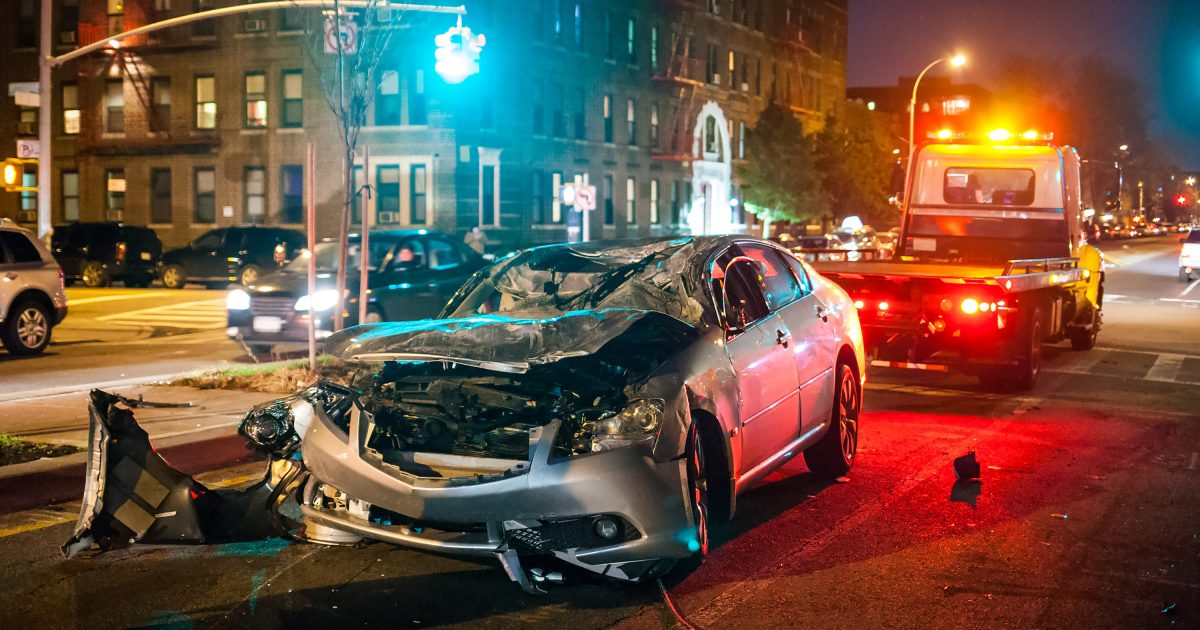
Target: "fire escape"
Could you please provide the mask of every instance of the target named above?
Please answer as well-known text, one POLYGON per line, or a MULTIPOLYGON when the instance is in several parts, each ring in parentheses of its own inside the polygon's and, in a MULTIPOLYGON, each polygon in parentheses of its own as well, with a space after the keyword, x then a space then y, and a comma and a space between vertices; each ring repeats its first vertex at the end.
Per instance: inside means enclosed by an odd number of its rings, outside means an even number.
MULTIPOLYGON (((108 48, 80 60, 77 65, 80 126, 76 144, 78 153, 90 155, 144 155, 212 152, 220 143, 215 131, 198 133, 188 125, 171 123, 180 121, 172 112, 172 92, 181 93, 183 86, 170 84, 165 78, 156 83, 154 77, 148 76, 143 56, 153 57, 178 51, 213 48, 218 44, 214 37, 196 35, 197 31, 184 26, 123 40, 118 48, 108 48), (120 95, 119 115, 114 98, 113 89, 120 95)), ((182 14, 181 10, 164 12, 156 10, 154 0, 126 0, 121 15, 103 14, 104 3, 98 3, 99 13, 81 16, 78 26, 78 45, 83 46, 104 40, 114 34, 182 14)))
POLYGON ((669 134, 654 150, 653 158, 657 160, 685 161, 693 159, 692 151, 694 119, 694 103, 697 89, 704 85, 704 67, 701 60, 693 58, 692 39, 698 12, 703 9, 693 1, 685 0, 662 0, 661 4, 678 12, 678 18, 671 35, 669 60, 652 79, 671 89, 674 106, 671 112, 671 126, 669 134))

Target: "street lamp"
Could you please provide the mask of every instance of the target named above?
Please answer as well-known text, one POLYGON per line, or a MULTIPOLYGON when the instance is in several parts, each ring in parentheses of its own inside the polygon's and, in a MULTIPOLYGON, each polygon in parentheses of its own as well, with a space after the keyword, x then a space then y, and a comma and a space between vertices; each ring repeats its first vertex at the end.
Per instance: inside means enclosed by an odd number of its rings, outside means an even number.
MULTIPOLYGON (((948 57, 940 57, 932 61, 919 73, 914 82, 909 108, 910 117, 909 124, 909 158, 908 165, 910 170, 912 167, 912 161, 914 156, 915 144, 915 115, 918 89, 921 81, 928 71, 940 63, 947 62, 953 67, 958 68, 964 66, 967 60, 964 54, 959 53, 948 57)), ((907 185, 905 197, 907 201, 907 185)))

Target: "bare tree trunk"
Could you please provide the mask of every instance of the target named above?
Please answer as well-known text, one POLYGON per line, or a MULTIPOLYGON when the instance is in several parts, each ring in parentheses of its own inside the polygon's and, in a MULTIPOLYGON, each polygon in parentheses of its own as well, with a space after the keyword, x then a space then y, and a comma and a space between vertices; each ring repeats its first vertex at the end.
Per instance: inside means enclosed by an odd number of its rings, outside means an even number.
POLYGON ((346 281, 346 272, 350 210, 353 200, 352 182, 353 164, 353 148, 351 140, 349 105, 346 100, 345 75, 346 70, 344 44, 341 40, 341 23, 343 16, 338 0, 334 0, 334 28, 338 39, 337 54, 338 104, 340 111, 341 131, 343 135, 344 159, 343 185, 344 197, 339 224, 338 239, 338 263, 336 271, 336 285, 337 299, 335 308, 332 314, 331 329, 337 331, 342 330, 346 281))

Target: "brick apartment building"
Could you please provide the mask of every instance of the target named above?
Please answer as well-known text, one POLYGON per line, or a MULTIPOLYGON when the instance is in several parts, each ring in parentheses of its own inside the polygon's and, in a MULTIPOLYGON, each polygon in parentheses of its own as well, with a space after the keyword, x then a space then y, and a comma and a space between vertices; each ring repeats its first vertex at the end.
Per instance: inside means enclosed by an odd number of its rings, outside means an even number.
MULTIPOLYGON (((536 0, 525 2, 469 0, 464 24, 487 36, 479 74, 458 85, 447 84, 433 70, 433 37, 453 24, 452 15, 405 15, 370 83, 374 95, 358 145, 370 148, 371 212, 380 227, 427 227, 457 234, 480 224, 497 250, 578 238, 582 216, 555 198, 559 184, 586 178, 598 189, 597 209, 588 216, 591 238, 746 230, 735 166, 745 158, 744 135, 771 98, 787 104, 811 131, 845 103, 846 0, 536 0)), ((52 222, 111 219, 152 226, 168 246, 182 244, 215 226, 252 222, 300 227, 303 219, 303 164, 307 143, 317 146, 316 198, 321 235, 334 234, 342 195, 342 161, 339 135, 322 87, 322 19, 318 11, 292 9, 222 18, 158 32, 54 70, 52 222)), ((55 0, 52 19, 56 55, 145 23, 235 3, 231 0, 55 0)), ((5 84, 36 80, 38 0, 15 0, 15 18, 0 26, 0 48, 10 54, 0 73, 5 84)), ((17 138, 36 137, 37 110, 17 107, 11 98, 0 103, 0 157, 13 155, 17 138)), ((37 213, 35 195, 0 194, 0 214, 31 226, 37 213)))

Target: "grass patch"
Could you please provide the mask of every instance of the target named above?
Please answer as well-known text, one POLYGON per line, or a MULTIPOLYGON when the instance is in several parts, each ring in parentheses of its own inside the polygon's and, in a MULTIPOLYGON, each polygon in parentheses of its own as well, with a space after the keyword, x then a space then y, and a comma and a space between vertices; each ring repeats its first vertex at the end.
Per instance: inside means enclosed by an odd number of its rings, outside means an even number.
POLYGON ((27 441, 7 434, 0 434, 0 466, 16 464, 32 461, 46 457, 57 457, 78 452, 83 449, 68 445, 54 445, 27 441))
POLYGON ((314 384, 320 377, 343 381, 350 375, 351 370, 331 355, 318 355, 316 372, 309 371, 308 359, 300 359, 287 362, 242 366, 203 373, 198 375, 175 379, 171 384, 202 389, 222 389, 289 394, 314 384))

